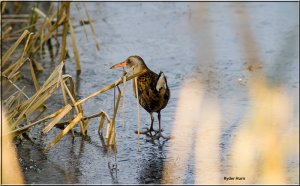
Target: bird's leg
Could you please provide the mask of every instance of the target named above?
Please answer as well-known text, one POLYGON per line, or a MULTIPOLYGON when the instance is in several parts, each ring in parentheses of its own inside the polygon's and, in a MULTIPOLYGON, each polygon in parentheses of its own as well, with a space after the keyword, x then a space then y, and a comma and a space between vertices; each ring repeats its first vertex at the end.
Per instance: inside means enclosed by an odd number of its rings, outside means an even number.
POLYGON ((153 129, 154 117, 152 111, 150 114, 151 120, 151 124, 149 130, 151 134, 151 131, 153 131, 153 129))
POLYGON ((169 138, 170 140, 170 137, 166 137, 161 134, 162 131, 161 126, 161 115, 159 111, 158 114, 159 128, 158 133, 155 135, 154 140, 157 139, 159 139, 161 137, 168 140, 169 138))
MULTIPOLYGON (((154 119, 153 113, 150 113, 151 121, 150 129, 149 127, 147 130, 139 132, 141 133, 139 134, 145 134, 151 136, 152 136, 152 133, 150 132, 154 131, 153 127, 154 119)), ((138 133, 138 131, 135 131, 135 133, 138 133)))

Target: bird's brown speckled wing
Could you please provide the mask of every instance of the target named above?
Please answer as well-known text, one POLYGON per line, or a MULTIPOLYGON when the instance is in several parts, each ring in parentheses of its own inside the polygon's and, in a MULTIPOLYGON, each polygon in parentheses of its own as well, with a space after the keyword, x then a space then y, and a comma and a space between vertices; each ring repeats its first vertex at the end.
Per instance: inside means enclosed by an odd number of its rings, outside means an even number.
POLYGON ((149 71, 142 75, 143 76, 138 77, 138 84, 139 102, 140 104, 146 111, 151 112, 155 112, 159 111, 166 106, 167 103, 169 98, 169 90, 163 90, 159 92, 156 89, 156 84, 158 80, 158 75, 155 73, 149 70, 149 71))

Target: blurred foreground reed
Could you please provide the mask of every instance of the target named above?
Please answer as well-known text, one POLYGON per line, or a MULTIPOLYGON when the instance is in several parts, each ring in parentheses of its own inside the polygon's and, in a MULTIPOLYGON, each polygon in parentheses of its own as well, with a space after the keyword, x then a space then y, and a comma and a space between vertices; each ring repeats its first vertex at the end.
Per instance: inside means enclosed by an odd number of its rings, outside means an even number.
POLYGON ((5 114, 1 108, 1 126, 0 130, 1 134, 1 145, 0 151, 1 155, 1 162, 0 160, 1 171, 0 176, 1 184, 24 184, 24 182, 23 173, 22 173, 15 147, 14 146, 12 137, 10 135, 2 136, 2 134, 8 133, 9 131, 9 126, 7 122, 5 114))
MULTIPOLYGON (((245 57, 247 66, 244 70, 248 72, 247 79, 245 83, 249 104, 246 114, 236 111, 236 115, 243 114, 237 129, 234 133, 232 143, 229 148, 228 168, 221 167, 221 159, 222 155, 221 142, 222 119, 226 113, 221 107, 217 95, 210 90, 212 86, 208 83, 219 81, 214 78, 219 76, 209 74, 216 64, 215 54, 217 46, 214 45, 213 36, 214 31, 208 18, 211 3, 200 3, 200 6, 194 8, 197 13, 190 21, 199 38, 201 49, 196 51, 199 55, 199 65, 202 73, 189 75, 181 87, 172 134, 175 138, 170 141, 170 146, 164 166, 162 184, 183 184, 188 174, 188 165, 194 165, 194 184, 292 184, 299 183, 298 175, 292 175, 288 170, 290 158, 299 157, 299 113, 296 108, 300 105, 295 101, 299 95, 287 91, 282 83, 270 84, 262 68, 263 64, 250 25, 249 14, 246 10, 245 3, 237 3, 235 7, 240 14, 233 19, 239 34, 240 46, 245 57)), ((281 77, 275 70, 273 76, 281 77)), ((293 50, 291 47, 285 50, 293 50)))

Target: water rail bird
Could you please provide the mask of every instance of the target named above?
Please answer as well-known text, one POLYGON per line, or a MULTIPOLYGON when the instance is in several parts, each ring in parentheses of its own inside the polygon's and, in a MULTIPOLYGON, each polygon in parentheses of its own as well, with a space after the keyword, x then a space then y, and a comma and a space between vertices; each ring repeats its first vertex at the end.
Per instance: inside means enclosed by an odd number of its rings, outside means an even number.
MULTIPOLYGON (((156 132, 153 139, 158 139, 161 137, 165 139, 170 139, 162 135, 161 122, 161 110, 165 108, 169 100, 170 96, 170 91, 168 87, 167 80, 163 72, 157 74, 149 69, 146 65, 143 59, 140 56, 134 55, 129 57, 124 61, 120 63, 113 65, 110 69, 114 68, 123 67, 127 66, 128 69, 133 71, 133 73, 136 73, 146 69, 145 73, 137 77, 137 88, 138 92, 139 104, 150 114, 151 120, 151 126, 145 131, 139 133, 144 134, 151 136, 153 131, 156 132), (159 129, 158 131, 153 129, 154 116, 152 115, 155 111, 158 115, 159 129)), ((135 97, 137 97, 136 92, 136 88, 135 83, 133 78, 132 80, 133 90, 135 97)))

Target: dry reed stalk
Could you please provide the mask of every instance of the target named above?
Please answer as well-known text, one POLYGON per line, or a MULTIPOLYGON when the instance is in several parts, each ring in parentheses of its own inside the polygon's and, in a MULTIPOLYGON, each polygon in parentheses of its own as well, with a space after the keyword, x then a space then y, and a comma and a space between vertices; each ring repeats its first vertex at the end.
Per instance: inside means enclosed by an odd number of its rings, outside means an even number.
MULTIPOLYGON (((102 112, 97 113, 89 116, 85 116, 81 119, 84 120, 88 120, 99 117, 100 119, 102 116, 103 115, 108 115, 106 113, 102 111, 102 112)), ((71 122, 71 119, 70 121, 66 121, 57 123, 56 126, 62 126, 67 124, 71 122)), ((110 122, 110 119, 109 120, 110 122)))
POLYGON ((81 16, 81 12, 79 8, 77 3, 75 3, 76 8, 79 14, 80 19, 83 27, 84 28, 84 32, 87 40, 88 42, 88 37, 87 33, 83 19, 82 14, 81 16))
POLYGON ((84 2, 83 1, 84 8, 89 21, 92 32, 93 37, 95 42, 96 42, 96 47, 98 51, 100 50, 100 46, 97 40, 96 33, 94 29, 93 23, 88 11, 84 2))
POLYGON ((81 121, 84 120, 85 125, 84 126, 82 130, 83 132, 84 130, 83 134, 86 135, 86 132, 90 124, 90 119, 84 119, 82 117, 81 121))
POLYGON ((31 33, 27 30, 25 30, 21 36, 19 38, 12 46, 4 55, 2 58, 2 66, 4 66, 11 55, 16 49, 23 39, 31 33))
POLYGON ((14 8, 14 12, 15 14, 19 14, 20 11, 22 6, 21 7, 20 2, 15 1, 13 2, 14 8))
MULTIPOLYGON (((2 1, 1 4, 1 18, 4 12, 6 7, 6 3, 8 3, 6 1, 2 1)), ((1 19, 2 21, 2 18, 1 19)))
POLYGON ((2 14, 2 19, 10 19, 8 18, 15 19, 28 19, 29 18, 29 14, 4 14, 3 16, 2 14))
MULTIPOLYGON (((64 102, 66 106, 68 103, 66 91, 66 89, 69 89, 64 86, 64 81, 62 81, 63 78, 61 72, 59 75, 59 80, 62 93, 64 102)), ((70 112, 68 112, 67 115, 68 118, 72 118, 72 113, 70 112)), ((56 121, 55 124, 57 123, 56 121)))
MULTIPOLYGON (((5 28, 9 26, 9 24, 10 23, 6 22, 1 25, 2 27, 0 28, 5 28)), ((1 17, 0 16, 0 18, 1 18, 1 17)))
POLYGON ((34 53, 38 51, 42 46, 42 45, 54 36, 59 26, 65 21, 66 16, 67 15, 63 14, 62 15, 54 25, 52 25, 51 21, 53 20, 56 15, 57 17, 57 12, 55 12, 49 17, 46 16, 46 17, 43 24, 42 25, 40 30, 35 34, 35 38, 39 38, 40 36, 41 42, 40 40, 40 45, 36 46, 32 51, 32 53, 34 53), (41 35, 46 26, 48 29, 48 34, 43 37, 41 37, 41 35))
POLYGON ((138 119, 138 146, 140 142, 140 140, 139 142, 140 136, 140 116, 139 101, 138 87, 137 82, 137 77, 134 78, 135 90, 133 91, 135 91, 137 103, 137 107, 138 119))
POLYGON ((110 128, 108 137, 107 141, 108 145, 115 145, 116 139, 115 141, 116 136, 115 125, 115 121, 118 109, 121 96, 121 92, 119 87, 117 85, 118 91, 118 96, 116 104, 114 106, 114 112, 112 122, 110 128))
POLYGON ((12 74, 11 79, 15 82, 20 79, 21 73, 20 71, 15 72, 17 73, 12 74))
POLYGON ((80 74, 81 72, 81 68, 79 56, 76 42, 76 39, 73 27, 71 21, 71 19, 69 19, 69 26, 71 35, 71 39, 73 48, 74 56, 76 66, 77 74, 80 74))
POLYGON ((21 58, 19 58, 16 62, 12 64, 3 71, 2 69, 2 75, 3 77, 7 77, 9 80, 8 76, 9 76, 8 72, 13 70, 16 68, 14 67, 18 65, 19 62, 20 64, 21 58))
MULTIPOLYGON (((7 77, 8 79, 12 79, 13 75, 14 77, 16 72, 17 73, 26 62, 29 61, 28 58, 20 57, 17 61, 14 66, 14 68, 12 68, 10 73, 9 73, 7 77)), ((6 72, 7 71, 4 71, 4 75, 6 72)), ((7 70, 10 69, 9 67, 7 70)))
POLYGON ((63 84, 62 77, 62 73, 59 73, 58 81, 60 84, 61 89, 63 97, 63 99, 66 106, 68 104, 66 92, 63 84))
POLYGON ((26 101, 24 102, 29 104, 22 104, 18 105, 17 109, 17 113, 15 113, 11 115, 9 115, 11 120, 12 118, 14 121, 12 125, 12 129, 16 128, 24 119, 28 118, 28 116, 35 112, 44 106, 43 104, 51 95, 54 91, 52 91, 56 89, 53 89, 49 95, 45 94, 39 97, 36 102, 33 103, 31 99, 29 103, 27 99, 26 101))
POLYGON ((6 99, 3 101, 3 105, 4 105, 9 108, 13 106, 15 103, 16 105, 18 101, 19 102, 21 96, 24 88, 20 91, 17 91, 15 92, 6 99))
POLYGON ((27 38, 26 43, 24 47, 23 51, 21 55, 21 58, 24 58, 28 56, 29 51, 31 47, 31 45, 32 37, 33 33, 29 33, 28 37, 27 38))
MULTIPOLYGON (((76 101, 74 97, 75 95, 74 87, 74 83, 72 79, 70 78, 72 94, 69 89, 65 83, 66 82, 63 82, 63 86, 66 91, 68 95, 71 100, 71 101, 73 105, 76 101)), ((87 127, 84 120, 82 118, 80 121, 80 127, 83 135, 84 137, 86 133, 86 129, 87 127)), ((76 107, 75 105, 75 110, 77 114, 81 113, 83 116, 83 110, 81 105, 77 105, 76 107)))
POLYGON ((44 18, 48 17, 38 8, 36 7, 33 7, 33 11, 40 16, 44 18))
MULTIPOLYGON (((42 45, 44 43, 50 39, 51 39, 51 36, 52 38, 55 32, 58 27, 59 26, 55 26, 52 28, 53 29, 49 31, 47 35, 45 35, 41 40, 42 45)), ((34 53, 38 51, 41 47, 41 45, 36 46, 33 50, 32 48, 32 53, 34 53)))
POLYGON ((68 113, 71 111, 72 107, 69 103, 68 105, 66 105, 56 117, 45 127, 42 131, 44 134, 49 132, 55 125, 58 122, 68 113))
POLYGON ((125 97, 126 91, 126 76, 123 76, 123 92, 122 97, 123 95, 122 104, 122 125, 124 129, 125 125, 125 116, 124 112, 125 108, 125 99, 126 95, 125 97))
POLYGON ((41 34, 46 27, 47 27, 48 31, 49 36, 50 35, 52 35, 55 30, 56 32, 56 29, 62 24, 58 22, 55 22, 54 26, 53 24, 52 26, 52 22, 57 13, 58 12, 54 12, 50 17, 46 16, 44 19, 44 21, 38 32, 35 34, 35 38, 39 38, 40 36, 41 42, 42 43, 43 43, 49 39, 48 34, 46 38, 45 40, 44 37, 41 37, 41 34))
POLYGON ((44 69, 42 65, 34 60, 31 59, 31 60, 33 63, 34 69, 39 72, 45 71, 44 70, 44 69))
POLYGON ((102 111, 100 114, 100 118, 101 116, 99 124, 98 133, 102 135, 103 132, 102 131, 104 124, 105 119, 106 119, 108 124, 107 124, 108 126, 111 122, 111 119, 110 119, 108 114, 102 111))
POLYGON ((79 113, 69 124, 54 140, 47 146, 45 150, 47 151, 48 150, 53 146, 64 136, 79 122, 82 118, 82 113, 79 113))
POLYGON ((34 84, 34 88, 35 86, 36 92, 39 88, 39 85, 37 79, 37 77, 36 77, 33 65, 33 62, 30 60, 29 64, 30 62, 30 69, 32 77, 33 82, 34 84))
POLYGON ((70 17, 69 19, 70 13, 70 2, 64 2, 63 5, 64 12, 66 16, 64 20, 63 26, 63 30, 62 41, 61 52, 60 61, 61 61, 65 60, 67 51, 66 52, 67 48, 66 44, 67 40, 67 33, 69 29, 69 21, 70 17))
MULTIPOLYGON (((118 85, 123 83, 123 79, 121 78, 119 78, 116 82, 109 85, 99 90, 94 93, 93 93, 85 98, 82 99, 77 101, 74 105, 75 106, 81 104, 91 98, 97 96, 97 95, 102 93, 115 87, 118 85)), ((146 71, 147 70, 143 70, 139 72, 129 76, 126 79, 126 81, 128 81, 132 79, 145 73, 146 71)))
POLYGON ((54 3, 51 3, 47 13, 48 15, 52 13, 50 12, 52 12, 54 7, 54 3))
MULTIPOLYGON (((28 99, 29 99, 29 98, 21 88, 19 88, 15 83, 16 81, 13 77, 12 80, 7 78, 6 76, 1 76, 4 78, 9 82, 11 86, 13 86, 20 92, 28 99)), ((7 88, 6 91, 8 90, 7 88)))
MULTIPOLYGON (((39 19, 38 20, 38 16, 36 12, 34 10, 35 6, 35 4, 31 10, 31 12, 29 16, 29 25, 33 25, 37 23, 39 19)), ((29 31, 31 32, 35 32, 36 31, 36 27, 31 27, 29 31)))
POLYGON ((32 127, 40 123, 55 117, 65 109, 63 108, 60 109, 53 113, 39 120, 25 126, 11 131, 9 134, 12 134, 10 135, 16 136, 21 134, 25 132, 32 127))
POLYGON ((27 23, 28 21, 29 20, 23 19, 20 20, 16 19, 4 19, 3 22, 6 23, 27 23))
POLYGON ((11 33, 10 32, 12 31, 12 27, 10 25, 2 34, 1 41, 6 40, 4 39, 8 38, 11 33))
POLYGON ((1 96, 5 97, 8 93, 10 93, 11 88, 14 87, 19 91, 22 92, 22 93, 25 97, 26 95, 22 89, 20 88, 15 84, 16 82, 20 77, 17 75, 17 76, 11 79, 12 80, 5 81, 3 82, 7 82, 9 83, 8 86, 8 88, 6 84, 6 88, 7 87, 4 91, 3 91, 1 96))

